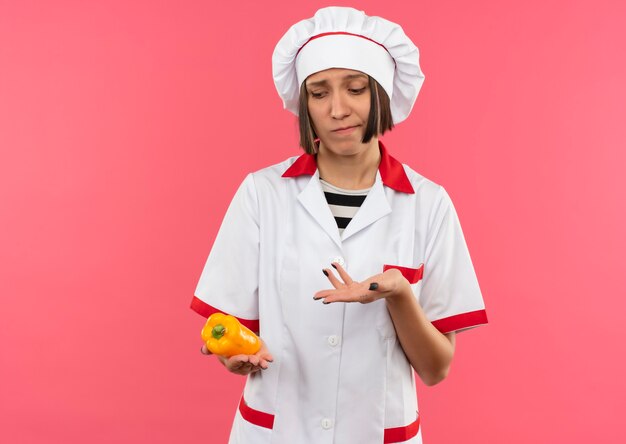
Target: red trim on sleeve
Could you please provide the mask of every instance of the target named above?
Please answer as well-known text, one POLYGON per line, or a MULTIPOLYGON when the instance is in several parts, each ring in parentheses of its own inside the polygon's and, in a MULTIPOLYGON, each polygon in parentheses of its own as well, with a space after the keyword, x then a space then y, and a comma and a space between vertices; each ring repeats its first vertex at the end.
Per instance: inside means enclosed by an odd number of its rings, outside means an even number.
POLYGON ((464 313, 433 321, 432 323, 440 332, 445 333, 451 332, 457 330, 480 325, 487 324, 488 322, 485 309, 464 313))
POLYGON ((240 323, 248 328, 254 332, 259 332, 259 320, 250 320, 237 317, 229 313, 226 313, 206 303, 195 296, 194 296, 191 303, 190 307, 195 311, 204 317, 207 318, 214 313, 219 312, 231 315, 237 318, 240 323))
POLYGON ((420 419, 419 414, 417 418, 412 424, 406 426, 394 428, 389 428, 384 430, 384 444, 392 443, 403 442, 408 440, 414 437, 418 434, 420 423, 420 419))
POLYGON ((390 269, 398 269, 402 274, 409 282, 411 284, 415 284, 421 280, 423 276, 424 266, 422 263, 419 268, 413 268, 405 267, 394 265, 385 264, 383 267, 383 272, 384 272, 390 269))
POLYGON ((249 407, 242 396, 239 406, 239 410, 243 419, 255 425, 266 428, 271 429, 273 428, 274 419, 274 415, 259 411, 249 407))

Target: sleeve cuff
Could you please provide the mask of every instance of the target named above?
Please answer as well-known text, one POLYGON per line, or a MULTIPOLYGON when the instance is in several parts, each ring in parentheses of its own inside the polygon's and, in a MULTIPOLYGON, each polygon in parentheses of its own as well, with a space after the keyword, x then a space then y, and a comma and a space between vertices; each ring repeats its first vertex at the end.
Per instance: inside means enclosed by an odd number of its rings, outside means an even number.
POLYGON ((383 266, 383 272, 384 272, 390 269, 398 269, 402 274, 406 278, 410 284, 415 284, 421 280, 423 276, 424 268, 424 264, 420 264, 419 268, 402 267, 397 265, 385 264, 383 266))
POLYGON ((464 313, 433 321, 432 324, 442 333, 448 333, 453 331, 462 330, 486 324, 488 323, 486 312, 484 309, 471 312, 464 313))
POLYGON ((254 332, 259 332, 259 320, 254 320, 244 319, 218 309, 208 304, 201 300, 196 296, 194 296, 191 303, 190 308, 192 309, 202 316, 207 318, 214 313, 218 312, 233 316, 238 319, 239 322, 254 332))

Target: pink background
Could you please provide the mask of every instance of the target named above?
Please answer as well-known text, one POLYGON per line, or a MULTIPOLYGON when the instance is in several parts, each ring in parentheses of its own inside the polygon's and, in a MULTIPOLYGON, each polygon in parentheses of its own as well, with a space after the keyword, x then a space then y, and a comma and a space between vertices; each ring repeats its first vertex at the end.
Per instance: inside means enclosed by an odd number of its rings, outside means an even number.
MULTIPOLYGON (((0 443, 225 442, 244 381, 199 353, 202 318, 187 307, 229 200, 246 173, 298 154, 295 117, 283 110, 270 76, 273 46, 289 26, 329 2, 89 1, 0 1, 0 443)), ((626 403, 623 327, 626 310, 624 274, 626 103, 626 3, 620 0, 379 2, 353 1, 353 6, 400 23, 419 47, 426 80, 412 116, 384 139, 394 155, 449 191, 458 210, 486 302, 490 325, 460 334, 450 376, 437 387, 418 386, 425 443, 626 443, 623 419, 626 403)))

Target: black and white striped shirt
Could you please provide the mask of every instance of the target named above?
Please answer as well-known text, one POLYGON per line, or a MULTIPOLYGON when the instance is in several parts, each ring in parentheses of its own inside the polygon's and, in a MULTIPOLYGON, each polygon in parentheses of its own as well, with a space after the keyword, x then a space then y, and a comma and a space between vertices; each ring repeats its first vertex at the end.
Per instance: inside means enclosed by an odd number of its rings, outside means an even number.
POLYGON ((320 178, 320 182, 331 211, 336 221, 341 236, 344 230, 355 215, 362 204, 371 188, 356 190, 350 190, 337 187, 327 182, 320 178))

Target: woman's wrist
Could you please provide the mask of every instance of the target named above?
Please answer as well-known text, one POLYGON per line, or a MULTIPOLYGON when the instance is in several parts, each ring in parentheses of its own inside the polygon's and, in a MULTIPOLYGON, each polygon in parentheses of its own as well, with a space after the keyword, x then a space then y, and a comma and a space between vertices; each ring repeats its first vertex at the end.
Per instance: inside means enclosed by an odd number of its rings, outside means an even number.
POLYGON ((386 273, 393 273, 393 276, 396 281, 396 284, 394 289, 386 299, 388 303, 394 304, 400 302, 408 298, 413 296, 413 292, 409 282, 398 270, 393 269, 385 272, 386 273))

